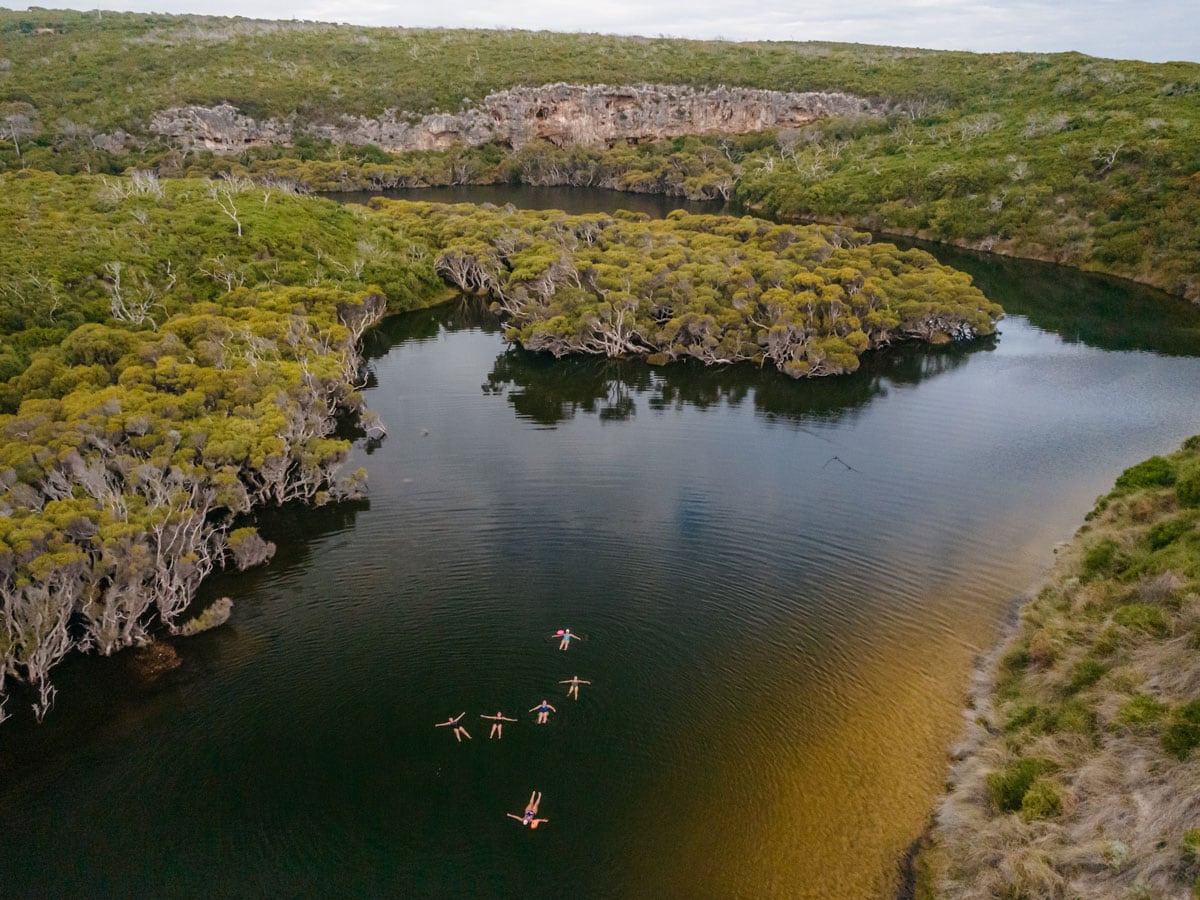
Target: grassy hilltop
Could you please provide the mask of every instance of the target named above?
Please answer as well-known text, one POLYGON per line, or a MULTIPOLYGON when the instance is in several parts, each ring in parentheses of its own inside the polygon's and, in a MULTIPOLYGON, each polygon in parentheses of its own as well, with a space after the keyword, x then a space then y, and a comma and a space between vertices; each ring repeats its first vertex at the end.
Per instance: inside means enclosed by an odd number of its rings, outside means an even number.
POLYGON ((730 43, 537 32, 368 28, 301 22, 35 10, 0 14, 0 170, 24 167, 112 173, 134 164, 166 174, 204 174, 224 170, 284 174, 317 189, 503 181, 594 184, 695 197, 727 193, 782 217, 809 218, 904 233, 1109 272, 1199 300, 1200 282, 1200 64, 1109 61, 1076 54, 977 54, 821 43, 730 43), (892 111, 883 117, 839 118, 736 140, 708 137, 600 149, 489 146, 436 153, 390 154, 376 147, 335 145, 303 135, 304 126, 395 109, 413 116, 475 104, 492 91, 558 81, 742 86, 789 91, 842 91, 868 98, 892 111), (292 123, 296 138, 285 145, 218 157, 161 146, 146 130, 153 114, 168 107, 225 103, 260 121, 272 118, 292 123))

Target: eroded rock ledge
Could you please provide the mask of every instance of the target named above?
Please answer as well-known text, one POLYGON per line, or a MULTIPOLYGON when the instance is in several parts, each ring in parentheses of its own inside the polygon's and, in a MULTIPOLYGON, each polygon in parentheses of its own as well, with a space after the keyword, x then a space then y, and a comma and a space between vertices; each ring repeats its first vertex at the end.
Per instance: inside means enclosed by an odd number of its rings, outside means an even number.
POLYGON ((393 109, 378 117, 344 116, 335 124, 302 123, 296 115, 258 122, 227 103, 212 107, 186 106, 157 112, 151 123, 152 133, 187 147, 228 154, 251 146, 288 145, 300 134, 350 144, 372 144, 389 151, 442 150, 459 144, 474 145, 496 142, 517 148, 539 138, 563 146, 670 138, 690 134, 741 134, 777 127, 794 127, 831 115, 882 115, 882 107, 850 94, 812 92, 798 93, 723 87, 700 91, 689 87, 642 84, 637 86, 578 85, 560 83, 533 88, 520 87, 487 95, 479 108, 467 107, 457 113, 418 116, 393 109))

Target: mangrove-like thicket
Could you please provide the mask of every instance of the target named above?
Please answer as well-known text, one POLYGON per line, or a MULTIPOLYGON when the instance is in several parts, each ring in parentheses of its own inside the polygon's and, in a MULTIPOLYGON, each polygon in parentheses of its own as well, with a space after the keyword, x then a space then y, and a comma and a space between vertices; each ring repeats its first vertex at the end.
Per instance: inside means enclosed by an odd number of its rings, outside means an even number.
POLYGON ((662 221, 632 214, 571 216, 556 212, 374 201, 402 232, 437 247, 436 268, 460 289, 493 296, 493 309, 505 317, 507 337, 528 349, 555 354, 640 355, 657 364, 691 357, 707 364, 753 362, 798 377, 846 373, 857 370, 861 353, 909 338, 939 343, 992 333, 1001 310, 972 285, 969 276, 939 264, 927 252, 870 242, 870 235, 835 226, 778 225, 750 217, 690 215, 677 210, 662 221))
MULTIPOLYGON (((405 266, 377 246, 360 212, 244 181, 161 183, 145 173, 125 179, 0 176, 0 355, 6 379, 0 390, 0 629, 0 719, 9 678, 30 684, 39 719, 54 699, 49 670, 73 648, 106 654, 147 640, 155 627, 178 631, 200 581, 217 566, 244 568, 269 558, 274 548, 239 518, 259 506, 294 501, 323 502, 360 493, 364 473, 338 473, 351 444, 333 433, 340 415, 361 411, 359 336, 389 310, 409 308, 445 294, 430 267, 405 266)), ((380 434, 382 426, 367 413, 362 427, 380 434)))
POLYGON ((1061 549, 1055 571, 1040 593, 1023 607, 1019 627, 988 671, 972 703, 968 737, 953 768, 951 791, 943 802, 922 859, 920 896, 949 898, 1115 896, 1175 897, 1200 896, 1200 595, 1200 435, 1169 456, 1155 456, 1123 472, 1110 493, 1100 499, 1071 544, 1061 549))

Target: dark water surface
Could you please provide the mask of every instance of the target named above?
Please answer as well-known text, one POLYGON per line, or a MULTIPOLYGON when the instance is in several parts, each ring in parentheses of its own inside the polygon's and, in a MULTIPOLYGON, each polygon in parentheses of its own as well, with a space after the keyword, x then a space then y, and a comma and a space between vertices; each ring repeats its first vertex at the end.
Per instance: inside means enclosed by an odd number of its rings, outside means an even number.
MULTIPOLYGON (((214 581, 206 592, 236 597, 231 625, 177 644, 184 665, 152 686, 131 677, 127 658, 74 660, 58 669, 59 703, 40 729, 21 717, 0 727, 0 896, 873 897, 887 893, 903 850, 923 826, 942 783, 972 656, 988 648, 1012 599, 1033 584, 1121 469, 1200 431, 1200 313, 1126 284, 1043 266, 958 254, 954 260, 1011 312, 996 338, 966 346, 879 354, 858 375, 803 384, 751 368, 647 367, 636 363, 548 360, 505 348, 490 316, 465 301, 392 320, 368 338, 375 380, 366 397, 392 429, 383 445, 354 453, 371 478, 370 504, 272 512, 260 524, 280 550, 268 568, 214 581), (549 824, 533 833, 510 820, 537 789, 549 824), (498 711, 521 718, 494 742, 479 715, 498 711), (460 744, 436 723, 462 711, 474 740, 460 744), (586 637, 563 654, 549 635, 565 626, 586 637), (592 681, 577 703, 555 682, 576 675, 592 681), (543 727, 526 711, 545 697, 560 711, 543 727)), ((570 193, 577 210, 630 205, 624 195, 570 193)), ((503 198, 472 188, 472 199, 566 206, 523 191, 503 198)))

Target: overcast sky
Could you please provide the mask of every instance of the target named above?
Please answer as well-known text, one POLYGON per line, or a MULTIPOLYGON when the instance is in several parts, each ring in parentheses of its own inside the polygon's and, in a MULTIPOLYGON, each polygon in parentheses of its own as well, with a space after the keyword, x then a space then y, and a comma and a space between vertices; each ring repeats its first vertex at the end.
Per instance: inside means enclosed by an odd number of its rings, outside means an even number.
POLYGON ((1096 56, 1154 61, 1181 60, 1200 61, 1200 3, 1195 0, 994 0, 985 3, 960 0, 752 0, 745 2, 706 0, 571 0, 455 0, 439 2, 402 0, 100 0, 45 0, 41 6, 223 15, 278 19, 306 19, 380 26, 517 28, 745 40, 819 40, 976 51, 1049 51, 1076 50, 1096 56))

